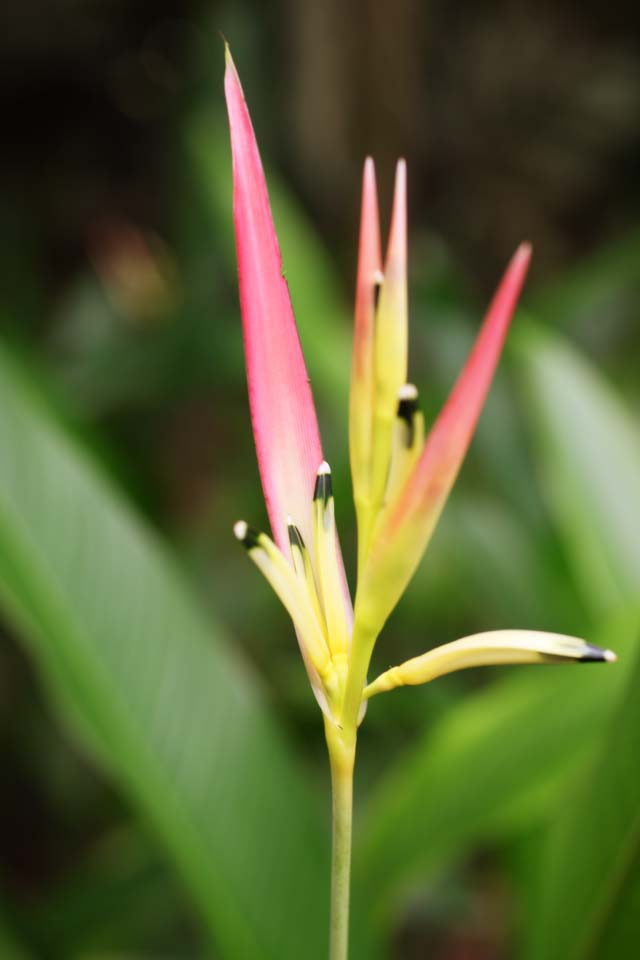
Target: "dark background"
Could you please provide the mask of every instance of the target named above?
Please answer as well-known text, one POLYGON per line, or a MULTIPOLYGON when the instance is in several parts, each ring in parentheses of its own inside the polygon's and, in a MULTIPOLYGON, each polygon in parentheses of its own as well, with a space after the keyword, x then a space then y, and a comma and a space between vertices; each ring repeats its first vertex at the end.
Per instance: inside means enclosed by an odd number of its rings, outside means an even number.
POLYGON ((626 231, 636 220, 640 189, 638 185, 640 93, 639 13, 636 4, 419 2, 414 0, 307 3, 139 3, 122 0, 11 1, 2 10, 3 213, 7 223, 6 243, 17 254, 26 246, 54 295, 86 258, 88 245, 102 222, 116 215, 166 232, 177 184, 172 177, 176 126, 185 105, 202 96, 219 109, 219 88, 204 88, 220 80, 220 31, 229 37, 250 91, 264 152, 281 166, 333 252, 350 287, 357 180, 365 153, 377 159, 382 183, 387 192, 396 156, 405 155, 410 162, 412 217, 451 243, 472 281, 488 290, 507 254, 523 236, 536 247, 536 278, 552 275, 578 255, 626 231))

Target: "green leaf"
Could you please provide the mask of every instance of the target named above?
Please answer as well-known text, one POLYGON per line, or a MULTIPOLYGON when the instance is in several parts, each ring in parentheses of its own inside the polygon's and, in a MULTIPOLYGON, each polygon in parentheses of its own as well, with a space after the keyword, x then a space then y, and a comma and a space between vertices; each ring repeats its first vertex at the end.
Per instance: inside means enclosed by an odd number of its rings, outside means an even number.
POLYGON ((270 712, 252 673, 196 601, 168 551, 120 497, 100 471, 52 419, 6 349, 0 346, 0 602, 22 636, 43 680, 93 753, 137 810, 142 821, 155 829, 182 875, 221 957, 289 958, 324 957, 328 868, 327 838, 305 779, 270 712))
POLYGON ((3 960, 30 960, 31 954, 23 945, 18 942, 1 914, 0 915, 0 955, 3 960))
POLYGON ((615 327, 621 316, 635 317, 640 283, 638 264, 640 257, 640 232, 636 228, 616 243, 609 243, 567 270, 562 271, 558 280, 546 286, 533 300, 533 313, 551 327, 571 330, 571 336, 581 336, 597 344, 611 337, 611 326, 615 327))
POLYGON ((543 486, 576 576, 582 587, 585 604, 596 618, 608 614, 640 596, 640 511, 637 504, 640 487, 640 427, 608 384, 570 344, 556 336, 535 331, 519 339, 527 390, 541 454, 543 486))
MULTIPOLYGON (((363 827, 356 865, 357 883, 364 884, 376 923, 383 927, 391 921, 391 908, 411 885, 428 877, 478 840, 496 837, 537 820, 591 753, 602 726, 610 716, 619 695, 623 674, 616 666, 578 666, 522 669, 467 699, 457 710, 447 713, 422 740, 399 759, 372 796, 363 827)), ((634 642, 639 617, 635 611, 601 637, 622 655, 634 642)), ((406 692, 394 695, 429 696, 429 689, 406 692)), ((385 710, 385 697, 369 708, 385 710)))
POLYGON ((635 956, 640 938, 640 773, 638 766, 640 751, 640 654, 639 650, 626 671, 625 693, 596 755, 585 776, 554 810, 549 846, 542 866, 539 903, 528 928, 529 938, 525 953, 528 960, 591 960, 598 957, 616 960, 635 956))
POLYGON ((610 960, 624 960, 635 955, 640 938, 640 859, 637 840, 633 860, 618 891, 606 922, 603 926, 596 956, 610 960))
POLYGON ((176 879, 161 859, 158 851, 132 826, 126 825, 109 832, 77 863, 36 903, 30 902, 18 912, 22 929, 28 929, 37 954, 61 958, 85 956, 99 949, 110 950, 138 949, 166 954, 180 948, 181 957, 190 957, 197 952, 190 936, 185 934, 185 919, 189 914, 183 890, 177 889, 176 879))

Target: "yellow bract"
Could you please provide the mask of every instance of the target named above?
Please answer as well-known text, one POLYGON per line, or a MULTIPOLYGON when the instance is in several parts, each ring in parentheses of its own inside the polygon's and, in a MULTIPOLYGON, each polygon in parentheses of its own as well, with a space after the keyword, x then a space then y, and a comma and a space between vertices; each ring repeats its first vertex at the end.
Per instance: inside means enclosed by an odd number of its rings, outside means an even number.
POLYGON ((331 484, 331 472, 328 464, 324 461, 319 468, 313 502, 314 542, 322 608, 326 625, 327 637, 330 651, 333 656, 347 653, 349 646, 349 625, 346 617, 338 559, 334 501, 331 484))
POLYGON ((406 382, 408 357, 407 235, 406 186, 406 164, 401 159, 397 166, 392 220, 382 282, 379 287, 373 327, 371 331, 373 360, 372 394, 370 398, 371 410, 368 414, 368 424, 371 431, 370 441, 369 476, 361 483, 367 492, 358 514, 359 570, 365 561, 376 519, 385 502, 392 450, 394 424, 397 414, 399 392, 406 382))
POLYGON ((386 671, 365 688, 364 696, 369 698, 381 692, 387 691, 399 686, 423 684, 445 674, 471 667, 502 664, 529 664, 538 663, 615 661, 615 654, 609 650, 604 650, 575 637, 542 632, 514 630, 505 630, 480 633, 443 645, 386 671))

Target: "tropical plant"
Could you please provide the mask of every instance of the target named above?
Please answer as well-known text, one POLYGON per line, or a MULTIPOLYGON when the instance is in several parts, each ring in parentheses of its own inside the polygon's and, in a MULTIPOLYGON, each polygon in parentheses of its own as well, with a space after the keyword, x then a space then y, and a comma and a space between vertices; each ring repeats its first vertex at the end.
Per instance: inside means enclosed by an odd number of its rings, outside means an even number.
POLYGON ((235 228, 251 413, 262 484, 274 540, 239 521, 233 530, 291 615, 309 680, 323 715, 332 776, 333 818, 330 960, 347 958, 354 768, 358 727, 371 697, 399 686, 422 684, 453 671, 491 664, 614 661, 613 652, 573 637, 522 630, 489 631, 448 643, 389 669, 368 684, 367 677, 374 645, 424 553, 457 475, 486 397, 529 262, 530 247, 521 245, 509 265, 460 377, 427 437, 415 386, 407 381, 408 349, 406 165, 398 161, 388 250, 382 265, 374 168, 369 158, 364 169, 350 410, 350 457, 358 530, 358 579, 353 610, 337 537, 330 467, 322 456, 316 416, 271 215, 259 154, 237 72, 227 47, 226 91, 233 155, 235 228))

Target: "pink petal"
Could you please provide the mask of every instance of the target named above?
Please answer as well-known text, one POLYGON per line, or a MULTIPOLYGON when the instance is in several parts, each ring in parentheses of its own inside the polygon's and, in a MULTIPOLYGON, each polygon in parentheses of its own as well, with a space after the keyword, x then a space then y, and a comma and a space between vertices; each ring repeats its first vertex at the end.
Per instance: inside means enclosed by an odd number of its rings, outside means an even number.
POLYGON ((379 221, 375 172, 373 161, 369 156, 365 163, 363 177, 358 266, 356 286, 355 318, 350 400, 350 443, 351 467, 356 501, 368 492, 364 488, 368 482, 370 467, 374 394, 374 346, 375 290, 381 279, 381 255, 379 221))
POLYGON ((527 271, 531 255, 531 246, 523 244, 517 250, 508 267, 492 302, 468 359, 457 381, 427 438, 424 450, 391 521, 392 526, 397 525, 416 511, 424 515, 440 509, 450 492, 471 440, 497 365, 508 329, 527 271))
POLYGON ((381 627, 407 585, 419 562, 437 522, 464 458, 494 374, 504 341, 526 274, 531 254, 530 246, 522 244, 512 259, 491 304, 473 348, 447 401, 430 432, 423 451, 398 500, 383 520, 373 542, 362 586, 359 590, 356 617, 381 627))
POLYGON ((274 228, 262 166, 243 92, 234 64, 227 49, 225 88, 231 135, 234 189, 234 216, 243 330, 251 414, 261 480, 274 539, 288 557, 287 515, 291 515, 307 543, 312 544, 312 499, 317 470, 323 459, 315 410, 287 285, 282 273, 281 256, 274 228))
POLYGON ((367 360, 367 353, 370 349, 373 336, 374 309, 374 285, 380 282, 382 265, 377 194, 374 161, 368 156, 365 162, 363 175, 358 267, 356 292, 354 344, 354 363, 358 372, 367 360))

